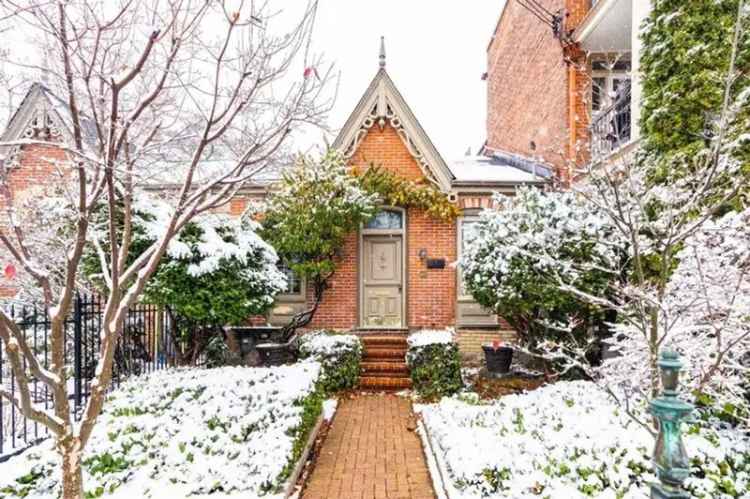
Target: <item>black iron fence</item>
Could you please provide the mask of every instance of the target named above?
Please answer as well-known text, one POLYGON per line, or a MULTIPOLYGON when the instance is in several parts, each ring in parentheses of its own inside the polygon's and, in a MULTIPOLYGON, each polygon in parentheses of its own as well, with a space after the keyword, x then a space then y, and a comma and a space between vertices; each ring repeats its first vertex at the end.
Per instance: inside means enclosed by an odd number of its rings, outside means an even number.
MULTIPOLYGON (((113 383, 115 387, 129 376, 143 374, 175 365, 177 353, 173 337, 173 318, 163 309, 154 305, 140 304, 129 309, 122 334, 115 351, 113 367, 113 383)), ((64 352, 69 395, 74 418, 79 419, 89 397, 91 382, 95 375, 101 343, 104 302, 101 297, 94 295, 78 295, 65 325, 64 352)), ((45 426, 26 419, 12 403, 0 397, 0 458, 14 453, 47 436, 48 432, 45 426)), ((23 332, 30 347, 45 366, 49 367, 50 353, 50 321, 45 307, 12 307, 9 312, 23 332)), ((0 341, 0 385, 14 397, 17 392, 14 373, 4 351, 4 345, 0 341)), ((44 383, 32 379, 30 389, 33 403, 48 409, 53 407, 52 394, 44 383)))
POLYGON ((594 117, 591 126, 591 155, 594 160, 603 158, 630 141, 631 135, 631 86, 628 81, 619 88, 612 104, 594 117))

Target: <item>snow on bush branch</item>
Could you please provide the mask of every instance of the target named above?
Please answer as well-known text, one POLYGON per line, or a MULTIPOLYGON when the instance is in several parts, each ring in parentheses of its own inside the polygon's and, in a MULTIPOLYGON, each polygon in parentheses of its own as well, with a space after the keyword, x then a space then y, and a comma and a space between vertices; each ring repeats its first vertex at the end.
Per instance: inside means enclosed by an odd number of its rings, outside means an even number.
MULTIPOLYGON (((663 346, 674 348, 684 356, 689 374, 684 378, 688 391, 709 395, 712 400, 721 402, 723 410, 735 413, 737 407, 747 408, 750 338, 750 209, 739 213, 731 212, 716 220, 708 220, 698 230, 685 240, 683 247, 676 256, 679 263, 670 278, 659 310, 661 329, 658 336, 663 346)), ((634 390, 648 391, 649 349, 634 325, 626 323, 615 325, 614 347, 622 354, 603 365, 602 374, 608 379, 634 390)))
POLYGON ((575 295, 560 290, 561 282, 580 288, 591 294, 604 293, 612 279, 617 278, 626 243, 612 224, 595 206, 571 192, 545 192, 532 188, 520 188, 513 197, 498 194, 494 197, 495 207, 481 213, 475 237, 469 243, 460 262, 467 288, 477 300, 509 321, 519 333, 524 346, 537 347, 550 336, 587 345, 590 328, 601 321, 597 305, 586 306, 575 295), (576 338, 571 335, 567 325, 574 319, 578 322, 576 338))

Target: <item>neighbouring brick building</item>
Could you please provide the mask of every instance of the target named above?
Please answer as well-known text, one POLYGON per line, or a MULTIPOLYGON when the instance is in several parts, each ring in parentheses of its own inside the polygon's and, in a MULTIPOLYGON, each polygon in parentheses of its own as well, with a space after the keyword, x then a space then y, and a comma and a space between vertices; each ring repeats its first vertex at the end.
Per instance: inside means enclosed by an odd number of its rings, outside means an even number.
POLYGON ((529 1, 507 0, 487 49, 487 129, 486 154, 510 153, 539 160, 553 166, 562 182, 575 176, 575 168, 591 162, 607 161, 631 151, 639 136, 638 126, 640 90, 639 63, 640 42, 638 28, 648 14, 650 0, 539 0, 529 1))

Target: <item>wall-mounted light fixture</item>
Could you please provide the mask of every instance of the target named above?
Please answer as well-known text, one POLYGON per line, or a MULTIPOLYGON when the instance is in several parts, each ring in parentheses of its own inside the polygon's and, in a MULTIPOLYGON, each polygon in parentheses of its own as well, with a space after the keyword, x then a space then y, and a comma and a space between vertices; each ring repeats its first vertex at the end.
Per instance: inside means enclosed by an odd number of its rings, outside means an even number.
POLYGON ((426 259, 428 254, 426 249, 423 248, 419 250, 418 255, 421 260, 425 260, 426 259))

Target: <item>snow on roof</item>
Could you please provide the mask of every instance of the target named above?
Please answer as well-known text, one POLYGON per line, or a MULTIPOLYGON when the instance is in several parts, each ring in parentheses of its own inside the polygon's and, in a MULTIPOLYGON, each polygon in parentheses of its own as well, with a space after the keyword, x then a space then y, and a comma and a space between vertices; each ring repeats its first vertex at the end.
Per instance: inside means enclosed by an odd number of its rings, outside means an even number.
POLYGON ((467 156, 456 160, 447 162, 455 178, 455 183, 475 182, 480 183, 543 183, 549 175, 549 170, 540 164, 537 172, 532 167, 529 172, 495 156, 467 156))

